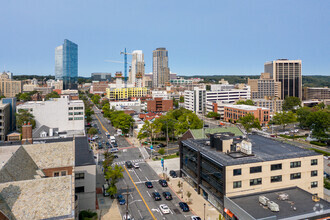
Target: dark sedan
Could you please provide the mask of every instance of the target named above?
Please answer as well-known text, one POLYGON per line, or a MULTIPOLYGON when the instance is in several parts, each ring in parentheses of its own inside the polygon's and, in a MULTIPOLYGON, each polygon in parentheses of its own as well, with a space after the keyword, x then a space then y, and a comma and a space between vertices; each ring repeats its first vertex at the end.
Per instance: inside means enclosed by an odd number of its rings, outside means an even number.
POLYGON ((172 178, 176 178, 177 176, 176 172, 173 170, 171 170, 170 173, 169 173, 172 178))
POLYGON ((172 200, 172 196, 170 192, 163 192, 163 197, 167 200, 172 200))
POLYGON ((152 195, 155 201, 157 201, 161 200, 161 197, 159 193, 157 192, 153 192, 152 195))
POLYGON ((187 203, 181 202, 179 202, 179 205, 183 212, 188 212, 189 210, 189 205, 188 207, 187 203))
POLYGON ((167 187, 168 185, 166 180, 163 180, 161 179, 160 178, 159 183, 162 187, 167 187))
POLYGON ((122 195, 121 194, 117 196, 117 199, 120 205, 125 205, 126 203, 126 201, 122 195))
POLYGON ((152 182, 145 182, 145 184, 147 187, 148 188, 153 188, 152 182))

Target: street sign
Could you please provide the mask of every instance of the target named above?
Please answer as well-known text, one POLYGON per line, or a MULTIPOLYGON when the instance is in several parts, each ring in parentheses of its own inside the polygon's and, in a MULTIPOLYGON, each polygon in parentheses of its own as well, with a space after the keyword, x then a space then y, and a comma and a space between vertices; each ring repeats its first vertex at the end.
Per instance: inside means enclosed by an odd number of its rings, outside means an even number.
POLYGON ((164 166, 164 160, 165 159, 161 158, 161 164, 163 168, 164 166))
POLYGON ((151 145, 150 147, 151 151, 153 149, 153 145, 151 145))

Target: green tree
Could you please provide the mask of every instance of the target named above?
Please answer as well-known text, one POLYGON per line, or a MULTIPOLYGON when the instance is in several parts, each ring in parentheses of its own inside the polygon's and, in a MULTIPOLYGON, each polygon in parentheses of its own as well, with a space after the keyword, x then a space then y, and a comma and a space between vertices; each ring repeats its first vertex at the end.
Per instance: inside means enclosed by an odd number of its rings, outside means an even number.
POLYGON ((34 121, 34 116, 26 110, 24 109, 19 109, 17 114, 16 112, 16 125, 17 129, 21 132, 22 130, 22 126, 26 121, 26 123, 30 122, 32 126, 32 128, 35 128, 36 124, 35 119, 34 121))
POLYGON ((250 132, 252 128, 255 128, 260 130, 261 128, 260 123, 258 119, 253 116, 255 115, 249 114, 248 114, 243 117, 239 118, 238 122, 241 123, 247 132, 250 132))
POLYGON ((7 98, 3 95, 0 95, 0 100, 4 98, 7 98))
POLYGON ((97 105, 99 104, 101 97, 98 95, 93 95, 91 99, 94 104, 97 105))
POLYGON ((274 115, 272 120, 274 124, 278 125, 282 125, 284 130, 287 125, 296 121, 296 115, 291 111, 287 111, 289 112, 279 112, 274 115))
POLYGON ((184 103, 184 96, 180 96, 179 101, 180 103, 184 103))
POLYGON ((88 134, 90 135, 94 135, 98 133, 98 130, 96 128, 92 127, 88 129, 88 134))
POLYGON ((186 112, 188 113, 185 113, 178 118, 178 122, 175 125, 175 132, 177 136, 182 134, 186 132, 189 129, 199 129, 203 128, 203 122, 196 114, 191 112, 186 112))
POLYGON ((160 155, 164 155, 165 154, 165 150, 166 149, 162 148, 158 150, 158 152, 160 155))
POLYGON ((20 101, 26 102, 27 101, 31 101, 31 95, 30 95, 27 93, 20 93, 16 95, 17 99, 20 101))
POLYGON ((110 152, 107 152, 107 151, 103 153, 104 157, 104 161, 102 163, 105 172, 107 171, 108 167, 111 167, 115 158, 114 159, 114 154, 110 152))
POLYGON ((109 104, 109 100, 107 99, 103 99, 101 102, 101 106, 102 108, 107 104, 109 104))
POLYGON ((216 118, 214 119, 219 118, 220 118, 220 114, 216 112, 209 112, 206 116, 206 117, 211 118, 216 118))
POLYGON ((45 100, 48 100, 52 98, 60 98, 60 96, 57 92, 53 91, 54 92, 49 93, 45 96, 45 100))
POLYGON ((287 96, 284 101, 282 106, 282 110, 285 111, 291 111, 295 110, 295 108, 299 107, 301 105, 301 101, 298 97, 288 96, 287 96))
POLYGON ((307 119, 310 113, 312 113, 311 109, 307 107, 303 107, 299 108, 296 112, 297 116, 297 121, 298 121, 301 128, 308 128, 309 126, 308 122, 307 124, 307 119))
POLYGON ((123 178, 124 167, 116 165, 113 167, 111 166, 107 167, 105 174, 105 178, 109 183, 110 187, 107 190, 107 192, 111 195, 109 196, 114 196, 117 192, 116 182, 117 184, 119 180, 123 178))
POLYGON ((245 105, 249 105, 254 106, 254 102, 252 100, 248 99, 249 100, 238 100, 236 103, 236 105, 242 105, 240 104, 245 105))
POLYGON ((312 131, 312 135, 317 138, 321 139, 325 139, 329 138, 330 122, 330 112, 328 111, 320 111, 310 113, 307 118, 307 123, 312 131))

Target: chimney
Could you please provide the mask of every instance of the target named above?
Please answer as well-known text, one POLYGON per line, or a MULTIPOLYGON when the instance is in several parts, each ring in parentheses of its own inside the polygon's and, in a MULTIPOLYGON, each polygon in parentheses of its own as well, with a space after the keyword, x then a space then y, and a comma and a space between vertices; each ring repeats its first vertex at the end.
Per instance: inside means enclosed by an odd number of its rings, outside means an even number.
POLYGON ((32 126, 30 122, 27 123, 27 125, 25 121, 24 124, 22 127, 22 144, 31 144, 33 143, 32 132, 32 126))

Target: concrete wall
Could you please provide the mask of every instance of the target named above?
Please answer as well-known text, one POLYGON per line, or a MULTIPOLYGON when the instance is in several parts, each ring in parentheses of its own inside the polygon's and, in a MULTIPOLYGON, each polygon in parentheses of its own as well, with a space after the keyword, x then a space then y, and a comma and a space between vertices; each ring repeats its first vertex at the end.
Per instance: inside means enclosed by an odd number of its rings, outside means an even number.
POLYGON ((93 210, 95 209, 96 199, 96 165, 91 165, 87 166, 79 166, 75 167, 75 173, 84 173, 84 179, 76 179, 75 182, 75 187, 79 187, 84 186, 85 193, 77 193, 79 202, 79 209, 81 210, 85 210, 89 209, 93 210))

